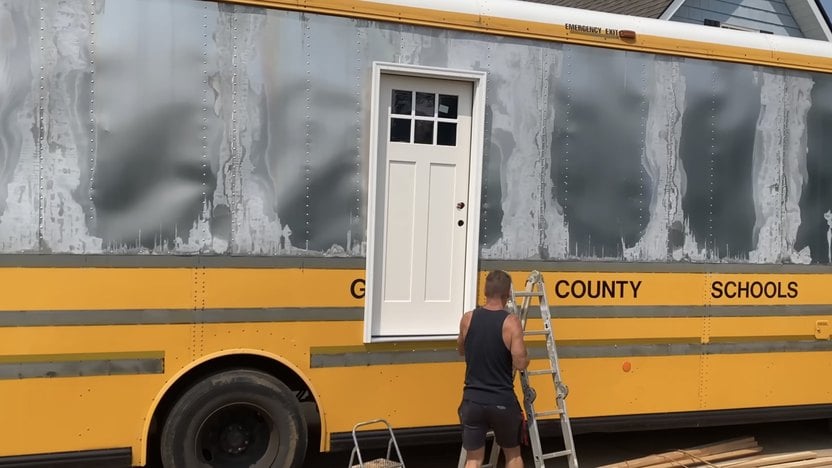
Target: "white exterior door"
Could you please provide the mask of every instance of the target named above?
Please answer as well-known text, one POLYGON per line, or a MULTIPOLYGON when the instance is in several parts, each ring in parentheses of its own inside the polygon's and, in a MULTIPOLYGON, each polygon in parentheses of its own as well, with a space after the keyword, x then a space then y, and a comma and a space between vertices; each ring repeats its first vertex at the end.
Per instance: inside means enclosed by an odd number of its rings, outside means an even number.
POLYGON ((468 223, 473 86, 471 82, 386 74, 381 76, 378 100, 378 136, 375 229, 372 272, 368 280, 372 282, 373 305, 372 336, 377 337, 456 335, 464 304, 468 223))

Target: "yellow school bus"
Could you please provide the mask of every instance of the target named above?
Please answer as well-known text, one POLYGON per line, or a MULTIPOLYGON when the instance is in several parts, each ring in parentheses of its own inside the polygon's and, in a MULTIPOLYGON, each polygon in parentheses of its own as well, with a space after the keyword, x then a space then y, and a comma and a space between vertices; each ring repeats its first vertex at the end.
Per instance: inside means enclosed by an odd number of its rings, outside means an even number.
MULTIPOLYGON (((509 270, 518 288, 533 269, 544 273, 575 428, 601 431, 632 423, 650 427, 832 416, 832 287, 832 162, 832 47, 829 43, 604 14, 509 0, 256 0, 235 2, 187 0, 6 0, 0 11, 0 465, 79 463, 190 466, 301 466, 307 446, 326 451, 345 446, 354 423, 385 417, 401 436, 456 434, 464 365, 454 348, 460 314, 476 306, 485 272, 509 270), (319 423, 320 438, 308 434, 319 423)), ((534 366, 544 366, 542 342, 529 341, 534 366)), ((539 388, 542 408, 554 398, 539 388)))

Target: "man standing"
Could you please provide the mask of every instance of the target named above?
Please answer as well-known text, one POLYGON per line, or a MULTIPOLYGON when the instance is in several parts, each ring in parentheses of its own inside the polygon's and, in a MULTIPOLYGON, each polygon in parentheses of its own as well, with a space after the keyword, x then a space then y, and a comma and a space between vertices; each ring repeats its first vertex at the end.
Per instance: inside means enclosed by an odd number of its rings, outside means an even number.
POLYGON ((459 415, 463 431, 463 447, 467 453, 465 468, 481 468, 484 459, 486 435, 489 430, 494 430, 496 443, 503 448, 507 468, 523 468, 523 462, 520 448, 523 414, 514 392, 513 370, 525 370, 529 363, 526 346, 523 340, 523 331, 519 318, 505 310, 511 289, 511 279, 505 271, 495 270, 488 274, 485 284, 486 302, 484 306, 465 313, 461 320, 457 350, 465 357, 466 370, 463 400, 459 408, 459 415))

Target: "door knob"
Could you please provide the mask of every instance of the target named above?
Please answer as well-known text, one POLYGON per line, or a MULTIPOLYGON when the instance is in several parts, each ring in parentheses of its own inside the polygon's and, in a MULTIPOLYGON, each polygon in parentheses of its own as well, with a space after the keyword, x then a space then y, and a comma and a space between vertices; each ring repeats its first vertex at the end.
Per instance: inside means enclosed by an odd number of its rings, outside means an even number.
POLYGON ((463 202, 458 202, 456 206, 456 207, 458 210, 462 210, 465 206, 465 203, 463 202))

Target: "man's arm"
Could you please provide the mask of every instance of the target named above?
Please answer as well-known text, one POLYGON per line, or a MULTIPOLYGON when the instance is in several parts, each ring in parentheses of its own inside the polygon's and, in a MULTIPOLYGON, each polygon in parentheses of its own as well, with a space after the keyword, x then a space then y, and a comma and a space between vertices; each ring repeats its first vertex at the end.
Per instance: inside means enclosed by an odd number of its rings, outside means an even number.
POLYGON ((464 345, 471 319, 472 313, 473 312, 469 311, 464 314, 460 322, 460 330, 457 341, 457 350, 460 356, 465 356, 465 350, 464 345))
POLYGON ((504 341, 506 341, 512 357, 513 367, 518 370, 525 370, 529 364, 529 360, 526 346, 524 340, 523 332, 521 323, 518 317, 511 313, 504 322, 504 326, 503 330, 504 336, 504 341))

